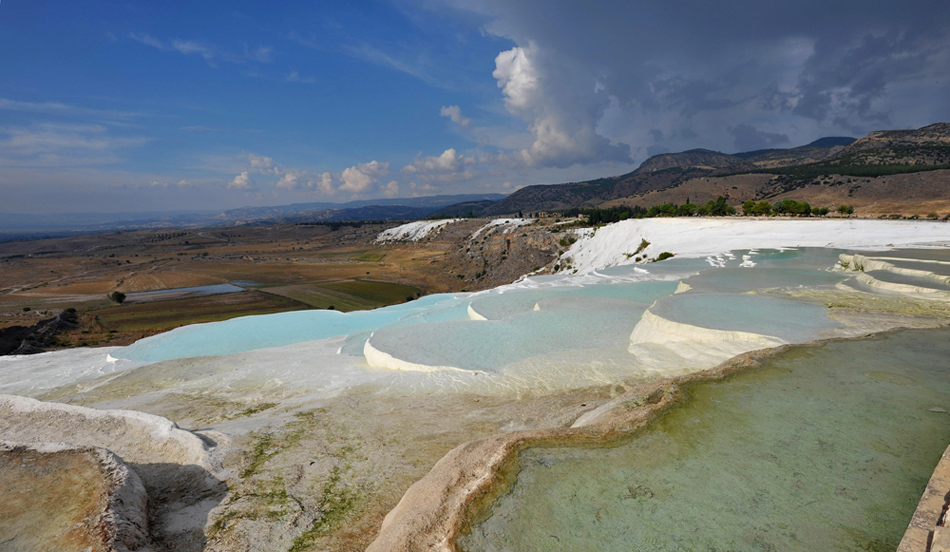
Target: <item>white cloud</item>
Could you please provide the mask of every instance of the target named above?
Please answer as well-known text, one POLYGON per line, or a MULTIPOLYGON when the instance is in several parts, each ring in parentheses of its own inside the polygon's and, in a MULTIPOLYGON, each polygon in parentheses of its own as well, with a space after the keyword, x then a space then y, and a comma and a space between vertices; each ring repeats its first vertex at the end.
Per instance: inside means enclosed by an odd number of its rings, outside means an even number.
POLYGON ((248 171, 243 171, 238 175, 226 186, 230 189, 244 190, 248 190, 252 188, 248 171))
POLYGON ((252 168, 257 170, 262 174, 272 174, 277 175, 281 174, 281 170, 276 166, 272 158, 252 153, 248 153, 247 156, 252 168))
POLYGON ((302 77, 297 70, 292 70, 285 78, 286 82, 296 83, 311 84, 315 82, 315 79, 312 77, 302 77))
POLYGON ((274 50, 274 48, 269 46, 260 46, 253 50, 249 50, 245 45, 245 57, 254 61, 261 63, 271 63, 274 50))
POLYGON ((610 103, 609 97, 596 86, 596 81, 589 68, 576 65, 565 79, 562 65, 570 65, 569 61, 560 59, 550 62, 532 41, 526 46, 513 48, 496 56, 496 68, 493 74, 505 97, 505 105, 508 111, 528 122, 534 141, 531 146, 520 151, 513 159, 519 160, 528 166, 549 167, 566 167, 576 164, 588 164, 606 160, 628 162, 630 158, 627 144, 614 144, 597 132, 597 126, 610 103), (553 73, 550 66, 557 68, 553 73))
POLYGON ((388 183, 388 184, 380 186, 380 189, 386 197, 392 198, 398 196, 399 192, 399 185, 397 181, 393 180, 388 183))
POLYGON ((477 163, 473 157, 466 157, 458 154, 454 147, 444 151, 440 156, 418 157, 411 164, 404 167, 402 171, 416 176, 422 180, 427 181, 450 182, 473 179, 475 175, 470 169, 477 163))
POLYGON ((276 187, 279 188, 289 190, 295 190, 299 188, 302 184, 299 180, 299 176, 294 172, 285 172, 281 178, 276 184, 276 187))
POLYGON ((389 162, 379 162, 374 160, 368 163, 362 163, 344 170, 340 177, 342 184, 339 188, 339 190, 356 194, 364 192, 381 177, 388 176, 389 162))
POLYGON ((320 179, 317 183, 317 188, 321 193, 325 195, 330 196, 334 195, 336 191, 333 185, 333 180, 332 176, 329 172, 325 172, 320 175, 320 179))
POLYGON ((416 197, 430 195, 438 189, 436 187, 430 184, 418 184, 412 181, 410 184, 411 196, 416 197))
POLYGON ((25 102, 0 98, 0 109, 5 110, 42 113, 54 115, 77 116, 88 116, 105 119, 130 119, 141 115, 140 114, 127 112, 93 109, 69 105, 57 102, 25 102))
POLYGON ((539 93, 538 71, 535 65, 529 58, 529 52, 536 52, 536 47, 532 44, 526 47, 516 47, 498 54, 496 58, 496 68, 492 74, 502 89, 505 96, 505 105, 509 111, 515 114, 527 110, 536 109, 539 93))
POLYGON ((187 56, 196 55, 202 57, 209 66, 215 67, 217 59, 230 63, 244 64, 249 61, 259 63, 271 63, 274 50, 272 46, 262 46, 252 49, 245 46, 242 54, 236 54, 221 50, 215 46, 192 40, 174 39, 165 41, 145 33, 129 32, 128 36, 133 40, 165 52, 177 52, 187 56))
POLYGON ((939 0, 912 2, 875 2, 873 10, 860 0, 839 0, 832 9, 840 18, 814 18, 814 10, 789 10, 787 4, 737 0, 727 12, 699 0, 619 2, 615 0, 546 0, 541 18, 534 3, 503 0, 430 0, 486 19, 485 33, 513 41, 515 47, 497 55, 495 75, 508 111, 526 122, 534 140, 530 146, 497 146, 535 169, 624 161, 627 143, 641 156, 652 150, 682 151, 696 146, 733 152, 735 138, 729 129, 741 124, 788 137, 789 146, 808 142, 824 135, 854 135, 881 128, 914 128, 944 119, 950 106, 945 75, 950 55, 950 13, 939 0))
POLYGON ((415 77, 433 86, 444 87, 443 83, 429 74, 429 63, 426 61, 427 57, 419 52, 399 52, 396 44, 389 44, 383 49, 378 48, 364 41, 361 41, 343 46, 343 52, 355 58, 399 71, 415 77))
POLYGON ((120 161, 119 155, 122 150, 146 144, 147 139, 143 137, 127 136, 119 137, 111 135, 110 129, 98 124, 71 124, 43 123, 25 127, 0 127, 0 165, 25 167, 34 166, 77 166, 110 164, 120 161))
POLYGON ((440 116, 449 118, 456 124, 464 128, 469 127, 471 123, 471 119, 463 116, 460 107, 456 105, 452 105, 450 106, 443 106, 440 112, 440 116))
POLYGON ((171 41, 171 49, 183 54, 188 55, 196 54, 201 56, 209 65, 213 65, 215 59, 218 55, 214 48, 210 46, 193 41, 181 40, 177 39, 171 41))
POLYGON ((138 33, 130 32, 128 36, 132 39, 151 47, 162 50, 170 50, 170 47, 166 46, 162 41, 145 33, 138 33))

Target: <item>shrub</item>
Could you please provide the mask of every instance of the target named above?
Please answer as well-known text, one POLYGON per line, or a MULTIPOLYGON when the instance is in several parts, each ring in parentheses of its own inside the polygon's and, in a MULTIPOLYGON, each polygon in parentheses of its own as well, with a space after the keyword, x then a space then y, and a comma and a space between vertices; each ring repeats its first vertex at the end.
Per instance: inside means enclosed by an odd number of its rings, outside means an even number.
POLYGON ((641 242, 636 250, 633 255, 637 255, 640 253, 650 245, 650 244, 651 243, 644 239, 641 239, 641 242))

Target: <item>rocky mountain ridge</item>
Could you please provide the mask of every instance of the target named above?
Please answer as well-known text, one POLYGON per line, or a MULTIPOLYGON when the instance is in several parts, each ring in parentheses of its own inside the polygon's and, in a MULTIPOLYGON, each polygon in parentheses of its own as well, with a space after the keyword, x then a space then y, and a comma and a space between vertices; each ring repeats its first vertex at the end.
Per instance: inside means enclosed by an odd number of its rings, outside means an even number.
POLYGON ((745 200, 794 195, 797 200, 846 201, 854 196, 856 181, 860 178, 863 192, 875 205, 876 213, 887 214, 888 201, 896 200, 894 213, 901 213, 907 206, 901 203, 901 189, 894 189, 898 182, 913 181, 915 191, 927 190, 923 199, 950 202, 950 123, 938 123, 914 130, 875 131, 863 138, 828 137, 797 148, 761 150, 731 154, 699 149, 653 156, 631 173, 584 182, 524 187, 478 214, 487 216, 622 204, 648 206, 661 198, 683 196, 680 201, 698 199, 711 195, 712 190, 737 204, 745 200), (744 183, 757 182, 752 188, 724 184, 732 175, 756 175, 744 183), (912 179, 890 179, 891 175, 916 174, 912 179))

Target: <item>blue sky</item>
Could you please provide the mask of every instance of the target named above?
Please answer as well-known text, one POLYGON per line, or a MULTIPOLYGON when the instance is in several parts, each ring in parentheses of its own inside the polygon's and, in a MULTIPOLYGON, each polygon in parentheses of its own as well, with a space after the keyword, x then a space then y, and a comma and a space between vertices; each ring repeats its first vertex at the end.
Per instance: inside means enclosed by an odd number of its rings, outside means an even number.
POLYGON ((562 182, 625 173, 651 154, 702 147, 731 152, 767 147, 791 147, 828 135, 861 135, 874 129, 915 127, 950 119, 950 11, 945 2, 803 1, 792 4, 739 0, 727 6, 692 0, 597 1, 397 0, 298 3, 275 7, 273 3, 224 1, 146 3, 5 1, 0 6, 0 212, 86 212, 224 209, 241 206, 458 193, 509 192, 523 185, 562 182))

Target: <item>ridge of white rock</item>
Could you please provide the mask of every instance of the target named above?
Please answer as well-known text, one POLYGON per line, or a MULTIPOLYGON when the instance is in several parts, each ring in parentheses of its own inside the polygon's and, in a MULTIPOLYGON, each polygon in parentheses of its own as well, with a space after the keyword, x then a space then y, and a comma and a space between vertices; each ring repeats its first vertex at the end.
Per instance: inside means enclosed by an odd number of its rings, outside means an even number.
POLYGON ((515 218, 506 218, 504 219, 494 219, 477 230, 471 235, 470 240, 474 241, 476 239, 484 232, 490 231, 494 228, 498 227, 505 235, 518 227, 533 223, 533 219, 515 218))
POLYGON ((668 320, 647 310, 632 331, 628 351, 638 359, 640 365, 647 371, 675 375, 711 368, 728 359, 746 352, 784 345, 785 341, 777 337, 747 332, 710 329, 668 320))
POLYGON ((467 308, 467 313, 470 320, 477 321, 484 321, 489 319, 476 311, 470 302, 467 308))
MULTIPOLYGON (((105 483, 107 504, 101 512, 88 512, 97 518, 88 525, 94 527, 107 546, 118 552, 151 550, 151 539, 149 533, 148 496, 140 477, 124 463, 121 458, 109 450, 100 447, 78 446, 65 443, 28 443, 0 440, 0 455, 20 458, 30 454, 53 455, 64 453, 74 453, 90 455, 99 464, 99 471, 105 483)), ((57 492, 53 489, 43 489, 39 492, 57 492)))
POLYGON ((135 463, 149 463, 164 462, 182 465, 197 465, 207 469, 213 468, 207 443, 192 432, 181 429, 173 422, 165 418, 141 412, 125 410, 106 410, 42 401, 20 396, 0 395, 0 439, 33 444, 53 442, 81 446, 90 446, 108 449, 125 460, 135 463))
POLYGON ((841 254, 835 269, 848 273, 855 273, 854 279, 863 284, 870 287, 894 293, 911 296, 924 296, 928 299, 950 301, 950 291, 929 287, 925 284, 931 280, 934 284, 950 285, 950 276, 943 275, 924 270, 906 268, 897 266, 890 261, 907 261, 945 266, 950 265, 946 262, 933 260, 928 261, 913 259, 904 259, 884 257, 874 257, 858 254, 841 254), (875 271, 888 272, 920 279, 920 285, 905 283, 899 283, 882 280, 867 273, 875 271))
POLYGON ((640 252, 652 259, 666 250, 680 257, 702 257, 719 255, 729 251, 751 249, 777 249, 795 247, 822 247, 850 249, 884 250, 899 246, 944 245, 950 243, 950 224, 933 221, 899 221, 844 219, 781 219, 758 220, 742 218, 655 218, 620 221, 600 228, 592 234, 582 234, 569 250, 562 255, 562 265, 569 257, 571 266, 581 275, 601 268, 634 263, 631 255, 644 239, 651 244, 640 252))
POLYGON ((434 232, 451 223, 457 222, 462 219, 446 219, 435 221, 415 221, 385 230, 377 236, 376 242, 399 241, 418 241, 427 237, 434 232))
POLYGON ((372 335, 364 343, 363 353, 367 363, 370 367, 400 371, 428 372, 449 371, 454 371, 465 372, 470 374, 482 372, 469 370, 464 370, 460 368, 451 366, 433 366, 405 361, 378 349, 371 344, 372 335))

